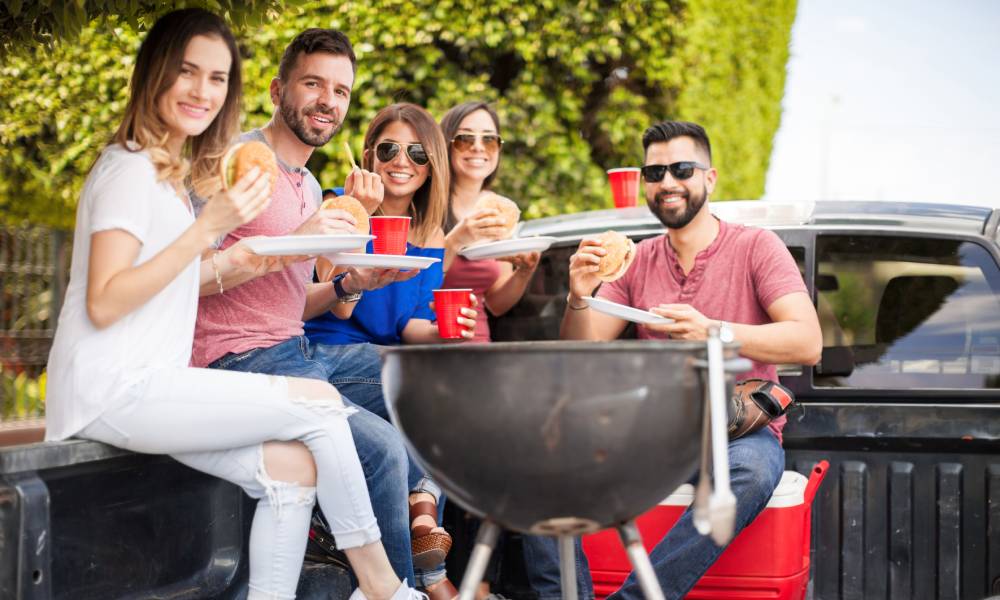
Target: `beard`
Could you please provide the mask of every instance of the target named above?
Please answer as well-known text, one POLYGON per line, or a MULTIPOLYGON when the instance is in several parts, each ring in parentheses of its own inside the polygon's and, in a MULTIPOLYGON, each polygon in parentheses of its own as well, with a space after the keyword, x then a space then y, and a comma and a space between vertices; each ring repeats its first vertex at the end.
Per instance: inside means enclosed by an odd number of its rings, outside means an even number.
POLYGON ((339 130, 343 123, 336 110, 324 105, 313 104, 305 107, 299 112, 282 96, 280 103, 280 113, 285 123, 302 143, 315 147, 320 147, 326 144, 339 130), (307 124, 307 118, 316 113, 321 113, 332 116, 333 120, 332 126, 329 132, 318 131, 307 124))
POLYGON ((686 191, 682 195, 684 202, 684 209, 678 212, 672 205, 664 204, 665 198, 673 194, 669 191, 659 191, 651 198, 647 195, 647 207, 667 229, 680 229, 688 225, 694 218, 704 205, 707 198, 707 192, 703 189, 699 192, 686 191))

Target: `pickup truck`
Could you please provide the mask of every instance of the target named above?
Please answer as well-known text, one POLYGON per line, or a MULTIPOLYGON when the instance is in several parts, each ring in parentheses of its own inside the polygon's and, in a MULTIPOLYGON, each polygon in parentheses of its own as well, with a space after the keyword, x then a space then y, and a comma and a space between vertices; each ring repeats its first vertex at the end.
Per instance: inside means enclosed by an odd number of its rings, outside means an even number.
MULTIPOLYGON (((823 328, 824 346, 821 362, 813 368, 782 366, 781 379, 798 397, 783 434, 788 469, 806 473, 822 459, 831 467, 812 508, 812 576, 808 596, 814 599, 980 599, 1000 592, 1000 225, 1000 211, 982 207, 916 203, 822 202, 812 205, 785 205, 762 202, 712 202, 713 212, 727 221, 769 227, 788 245, 814 298, 823 328)), ((185 469, 167 458, 134 455, 87 441, 0 447, 0 598, 240 598, 244 594, 248 505, 235 488, 185 469)), ((662 225, 643 207, 588 212, 524 222, 519 235, 550 235, 559 239, 545 254, 522 302, 491 324, 498 340, 556 339, 567 292, 569 258, 582 237, 613 228, 637 240, 663 233, 662 225)), ((503 567, 497 589, 511 597, 527 597, 516 568, 503 567)), ((345 577, 323 570, 337 585, 307 597, 338 597, 345 577)), ((457 542, 448 563, 452 576, 460 575, 463 546, 457 542)))

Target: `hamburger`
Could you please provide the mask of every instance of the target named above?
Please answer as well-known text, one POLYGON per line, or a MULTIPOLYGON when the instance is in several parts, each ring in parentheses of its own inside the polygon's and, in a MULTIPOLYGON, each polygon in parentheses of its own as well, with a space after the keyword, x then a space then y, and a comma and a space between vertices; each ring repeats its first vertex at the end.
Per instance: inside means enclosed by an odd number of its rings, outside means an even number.
POLYGON ((597 275, 603 282, 611 282, 617 280, 625 274, 635 257, 636 251, 634 242, 625 235, 615 231, 609 230, 599 235, 597 240, 607 252, 600 260, 597 275))
POLYGON ((356 221, 357 234, 368 235, 370 228, 369 214, 360 201, 351 196, 344 195, 327 199, 320 205, 320 210, 333 209, 339 209, 348 212, 356 221))
POLYGON ((259 141, 247 141, 249 142, 238 143, 229 148, 220 162, 220 172, 223 190, 228 190, 248 172, 254 167, 258 167, 262 173, 270 174, 269 187, 269 194, 273 193, 278 174, 278 165, 275 155, 268 145, 259 141))
POLYGON ((520 211, 517 205, 509 199, 491 192, 485 192, 477 201, 474 206, 475 211, 486 209, 494 209, 498 212, 498 216, 503 222, 499 227, 503 228, 503 233, 497 239, 507 239, 512 237, 519 221, 520 211))
MULTIPOLYGON (((369 215, 361 202, 351 196, 346 195, 329 198, 322 203, 319 210, 334 209, 344 210, 353 216, 356 221, 356 229, 358 234, 367 235, 370 229, 369 215)), ((316 271, 320 281, 329 281, 334 275, 334 265, 327 259, 321 256, 316 261, 316 271)), ((363 246, 351 252, 365 253, 365 247, 363 246)))

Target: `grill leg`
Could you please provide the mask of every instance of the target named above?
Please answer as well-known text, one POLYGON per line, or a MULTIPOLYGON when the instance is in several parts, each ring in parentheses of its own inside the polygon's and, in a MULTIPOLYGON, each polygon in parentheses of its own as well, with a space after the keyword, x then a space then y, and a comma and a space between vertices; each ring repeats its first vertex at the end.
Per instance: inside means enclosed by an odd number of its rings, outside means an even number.
POLYGON ((618 531, 643 593, 647 600, 666 600, 657 579, 648 555, 644 549, 639 531, 634 521, 628 521, 618 526, 618 531))
POLYGON ((484 575, 490 557, 495 548, 500 529, 499 525, 490 520, 484 520, 480 526, 475 545, 470 557, 459 591, 459 600, 474 600, 477 589, 484 575))
POLYGON ((563 600, 576 600, 578 597, 577 586, 577 578, 574 543, 575 537, 567 535, 562 535, 558 537, 559 545, 560 568, 562 595, 563 600))

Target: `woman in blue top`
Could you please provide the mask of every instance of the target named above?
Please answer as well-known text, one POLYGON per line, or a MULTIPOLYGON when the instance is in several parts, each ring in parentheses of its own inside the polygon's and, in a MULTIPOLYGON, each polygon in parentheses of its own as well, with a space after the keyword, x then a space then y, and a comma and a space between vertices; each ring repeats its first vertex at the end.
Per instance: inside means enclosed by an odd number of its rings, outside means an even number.
MULTIPOLYGON (((446 144, 435 119, 424 109, 411 103, 398 103, 384 108, 375 116, 366 133, 363 167, 380 175, 384 186, 384 198, 375 215, 411 217, 406 255, 444 258, 444 225, 449 192, 449 164, 446 144)), ((306 322, 305 332, 312 342, 333 345, 363 343, 394 345, 402 343, 441 343, 430 302, 434 299, 431 291, 441 287, 444 277, 439 262, 407 279, 365 291, 359 301, 338 303, 334 309, 306 322)), ((426 533, 437 523, 429 514, 434 512, 434 495, 419 492, 410 496, 415 553, 422 544, 435 544, 434 536, 448 534, 426 533)), ((431 569, 417 569, 417 583, 433 598, 453 598, 458 592, 447 579, 443 564, 431 569)), ((464 337, 472 338, 477 311, 463 308, 464 317, 459 317, 464 337)), ((321 279, 328 279, 332 273, 319 273, 321 279)), ((447 551, 450 537, 441 550, 447 551)))
MULTIPOLYGON (((370 124, 365 137, 363 168, 380 174, 384 185, 384 200, 375 215, 411 217, 406 255, 444 259, 444 225, 449 191, 449 169, 447 149, 444 139, 433 117, 421 107, 408 103, 397 103, 382 109, 370 124)), ((440 343, 431 303, 434 289, 440 288, 443 280, 442 263, 438 262, 407 280, 366 292, 359 302, 339 304, 332 310, 306 322, 305 333, 313 342, 327 344, 373 343, 383 345, 396 345, 402 343, 440 343)))

